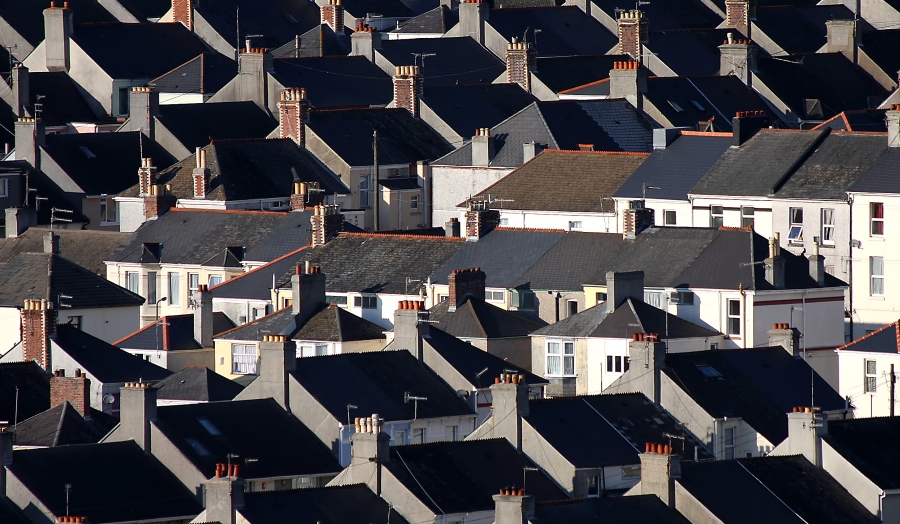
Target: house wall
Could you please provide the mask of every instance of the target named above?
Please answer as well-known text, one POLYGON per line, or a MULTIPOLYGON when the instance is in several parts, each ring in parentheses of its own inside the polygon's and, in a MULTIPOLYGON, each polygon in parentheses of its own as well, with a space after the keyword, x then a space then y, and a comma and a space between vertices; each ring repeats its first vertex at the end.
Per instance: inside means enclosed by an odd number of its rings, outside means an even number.
MULTIPOLYGON (((673 200, 655 199, 651 197, 655 190, 648 190, 648 197, 645 201, 645 208, 654 209, 655 225, 660 226, 665 226, 665 210, 675 211, 676 224, 667 224, 671 226, 688 227, 693 227, 693 211, 691 202, 687 200, 673 200)), ((630 206, 630 202, 636 199, 628 198, 619 198, 615 198, 617 218, 617 229, 609 232, 621 232, 624 213, 630 206)), ((703 224, 699 225, 704 227, 709 224, 703 224)))
POLYGON ((571 497, 584 497, 586 494, 576 495, 576 468, 536 431, 526 418, 522 418, 522 451, 546 474, 571 497))
POLYGON ((842 397, 849 397, 851 403, 855 406, 854 417, 858 418, 869 417, 885 417, 890 416, 890 375, 891 364, 900 374, 900 354, 894 353, 883 353, 842 350, 829 353, 836 354, 838 378, 839 385, 836 389, 842 397), (874 393, 865 392, 866 362, 872 360, 876 362, 876 389, 874 393))
MULTIPOLYGON (((741 207, 754 207, 754 217, 753 228, 755 232, 766 238, 772 237, 773 229, 773 221, 772 212, 773 204, 770 199, 757 197, 739 197, 695 195, 691 196, 692 204, 692 227, 710 227, 710 206, 723 206, 724 227, 742 227, 742 221, 741 207)), ((786 243, 786 237, 782 238, 786 243)))
POLYGON ((801 346, 807 348, 832 348, 843 344, 845 338, 844 329, 844 288, 816 288, 807 290, 758 291, 754 294, 747 293, 748 301, 752 306, 748 313, 753 317, 748 319, 746 332, 753 337, 747 341, 747 347, 768 345, 768 331, 774 323, 789 323, 804 334, 801 340, 801 346))
MULTIPOLYGON (((67 323, 70 316, 82 316, 82 330, 100 339, 112 343, 139 329, 138 306, 126 307, 83 309, 63 309, 59 311, 58 323, 67 323)), ((19 309, 11 307, 0 308, 0 353, 8 351, 21 340, 21 318, 19 309)))
POLYGON ((506 360, 512 365, 527 371, 531 371, 532 359, 532 350, 530 337, 521 337, 498 339, 485 339, 475 340, 463 339, 484 350, 493 355, 506 360))
POLYGON ((423 211, 425 206, 424 198, 424 192, 422 188, 410 190, 392 191, 382 187, 381 192, 379 226, 380 230, 421 228, 425 226, 425 220, 423 211), (412 196, 418 197, 417 208, 412 208, 412 196))
POLYGON ((826 208, 834 210, 834 241, 832 245, 820 244, 820 254, 825 257, 826 271, 845 282, 849 282, 850 230, 850 207, 846 201, 816 201, 772 199, 773 232, 779 232, 783 249, 799 254, 804 253, 808 256, 813 250, 814 236, 822 237, 822 210, 826 208), (790 208, 803 208, 803 242, 790 242, 788 238, 790 229, 790 208))
MULTIPOLYGON (((480 192, 501 179, 515 169, 510 167, 491 167, 447 166, 433 165, 431 169, 432 193, 432 225, 436 226, 442 226, 452 218, 460 216, 460 211, 457 206, 471 196, 480 192)), ((512 143, 509 147, 516 146, 512 143)))
POLYGON ((358 353, 380 351, 385 347, 385 339, 375 339, 373 340, 366 340, 343 342, 340 345, 338 350, 341 354, 346 353, 358 353))
POLYGON ((611 233, 618 233, 619 231, 614 202, 609 202, 610 213, 585 213, 526 210, 520 210, 500 209, 501 225, 511 227, 537 229, 552 229, 568 231, 611 233), (571 222, 580 222, 582 227, 577 227, 571 222))
POLYGON ((271 300, 249 300, 213 297, 213 312, 222 312, 237 325, 241 325, 259 318, 254 316, 254 310, 259 309, 263 309, 268 313, 274 312, 273 306, 271 300))
POLYGON ((821 440, 822 468, 847 490, 852 496, 874 515, 882 517, 882 522, 900 522, 900 508, 897 504, 899 497, 895 494, 885 499, 885 507, 892 515, 879 516, 880 511, 879 496, 882 489, 866 477, 840 454, 826 441, 821 440))
MULTIPOLYGON (((342 291, 334 291, 328 290, 329 295, 346 295, 348 299, 345 310, 386 329, 392 329, 394 313, 399 307, 399 303, 404 300, 421 300, 422 296, 415 294, 405 295, 383 294, 375 294, 377 301, 375 308, 363 308, 355 305, 355 298, 363 295, 356 290, 342 291)), ((291 289, 277 289, 276 300, 279 308, 283 306, 285 299, 291 299, 291 289)), ((409 275, 413 278, 427 279, 427 275, 409 275)), ((366 296, 373 296, 367 293, 366 296)))
POLYGON ((24 484, 10 471, 6 469, 6 496, 20 508, 21 508, 29 521, 36 524, 50 524, 56 521, 56 517, 41 501, 36 498, 24 484))
POLYGON ((116 200, 118 206, 119 220, 119 231, 124 232, 133 232, 145 222, 145 211, 144 200, 141 198, 133 198, 117 197, 116 200))
MULTIPOLYGON (((97 114, 111 114, 114 100, 113 79, 105 72, 80 48, 76 42, 70 39, 69 43, 70 55, 70 63, 69 76, 75 82, 91 109, 97 114)), ((24 64, 32 72, 47 72, 46 62, 45 43, 42 43, 25 59, 24 64)))

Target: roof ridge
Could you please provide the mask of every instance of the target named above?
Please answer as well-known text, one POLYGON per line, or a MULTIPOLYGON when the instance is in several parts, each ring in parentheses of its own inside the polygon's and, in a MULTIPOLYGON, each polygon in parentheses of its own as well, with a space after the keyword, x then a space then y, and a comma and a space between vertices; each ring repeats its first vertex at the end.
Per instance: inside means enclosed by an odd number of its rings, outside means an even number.
MULTIPOLYGON (((586 154, 609 155, 637 156, 641 156, 645 157, 651 154, 648 152, 612 151, 608 150, 580 150, 558 149, 549 148, 542 151, 542 153, 554 153, 577 154, 586 154)), ((730 132, 727 136, 731 136, 730 132)))
POLYGON ((169 210, 169 212, 184 213, 192 212, 203 213, 209 213, 232 214, 245 215, 286 216, 291 212, 271 211, 245 210, 239 209, 212 209, 190 208, 178 208, 176 207, 169 210))
POLYGON ((395 237, 421 239, 428 239, 452 241, 465 241, 465 239, 461 237, 452 237, 416 234, 411 235, 394 233, 364 232, 339 232, 338 237, 367 237, 371 238, 386 237, 395 237))
POLYGON ((567 231, 562 229, 529 228, 509 226, 498 226, 493 229, 496 231, 510 231, 533 232, 562 233, 567 233, 567 231))
POLYGON ((864 335, 863 336, 841 346, 834 348, 837 350, 842 350, 850 347, 867 339, 883 332, 892 327, 898 332, 898 340, 900 340, 900 320, 893 322, 864 335))
POLYGON ((287 258, 296 255, 310 247, 309 244, 272 260, 263 265, 234 277, 209 288, 211 290, 213 290, 263 269, 270 267, 270 266, 287 258))
POLYGON ((220 333, 214 337, 216 338, 221 338, 222 336, 240 329, 262 321, 263 320, 281 313, 288 309, 292 309, 293 305, 287 306, 262 317, 260 317, 244 324, 240 325, 220 333))
POLYGON ((733 137, 733 132, 707 132, 688 130, 683 130, 679 132, 681 136, 696 136, 719 137, 733 137))

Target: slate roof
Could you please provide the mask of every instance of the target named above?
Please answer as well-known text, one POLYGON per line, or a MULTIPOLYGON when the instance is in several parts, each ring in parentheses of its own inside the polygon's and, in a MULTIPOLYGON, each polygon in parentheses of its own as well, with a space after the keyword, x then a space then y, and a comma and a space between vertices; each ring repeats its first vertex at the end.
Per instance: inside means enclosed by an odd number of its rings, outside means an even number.
POLYGON ((117 1, 136 16, 151 20, 157 20, 167 13, 171 6, 171 0, 119 0, 117 1))
POLYGON ((578 6, 562 6, 538 8, 508 8, 491 10, 488 23, 507 41, 525 34, 528 41, 534 42, 534 37, 525 32, 539 30, 536 46, 538 56, 545 57, 551 56, 594 55, 606 54, 618 44, 617 37, 598 21, 586 14, 578 6))
POLYGON ((387 502, 378 496, 366 485, 348 485, 286 491, 246 493, 245 498, 245 505, 239 512, 250 522, 257 524, 278 524, 296 519, 299 515, 322 524, 357 524, 363 522, 385 522, 385 516, 389 514, 389 524, 409 524, 397 511, 391 511, 387 502))
POLYGON ((387 421, 413 420, 415 404, 404 402, 404 393, 426 397, 428 401, 418 403, 418 419, 474 415, 470 408, 454 391, 423 363, 417 360, 409 351, 400 350, 297 358, 296 369, 291 374, 323 408, 339 421, 343 421, 347 418, 346 404, 358 405, 358 413, 377 413, 387 421), (340 384, 341 388, 335 388, 335 384, 340 384))
POLYGON ((504 209, 536 211, 598 213, 615 213, 615 202, 610 198, 649 155, 645 153, 590 151, 567 151, 545 150, 534 158, 476 195, 482 197, 500 198, 504 209))
POLYGON ((16 427, 15 442, 17 446, 51 447, 78 444, 89 444, 96 443, 118 424, 118 419, 112 416, 91 408, 87 417, 82 416, 69 402, 65 401, 50 409, 21 422, 16 427))
POLYGON ((833 20, 854 20, 853 11, 844 5, 820 5, 809 7, 797 7, 789 5, 757 8, 754 24, 766 37, 788 54, 799 53, 815 53, 826 44, 826 21, 833 20))
POLYGON ((194 7, 197 14, 205 20, 223 38, 231 44, 238 30, 235 12, 239 7, 241 14, 239 22, 241 47, 244 47, 244 39, 249 35, 263 35, 252 37, 252 46, 257 47, 276 48, 321 23, 319 11, 314 3, 305 1, 271 0, 218 0, 214 2, 204 2, 194 7))
POLYGON ((342 467, 329 449, 300 421, 282 408, 271 398, 255 400, 228 401, 168 406, 160 406, 154 424, 190 462, 207 478, 214 477, 216 464, 226 462, 228 453, 234 453, 242 458, 251 457, 258 460, 243 467, 242 476, 249 479, 304 475, 335 474, 341 471, 342 467))
POLYGON ((28 524, 31 523, 19 507, 5 496, 0 496, 0 521, 4 522, 4 524, 28 524))
POLYGON ((114 79, 143 79, 147 81, 156 78, 208 50, 202 40, 181 23, 110 23, 106 24, 77 25, 72 35, 73 41, 105 72, 114 79))
POLYGON ((900 417, 875 417, 829 421, 827 434, 823 438, 833 449, 879 488, 884 490, 900 488, 900 477, 895 466, 899 458, 895 446, 892 445, 900 428, 900 417))
POLYGON ((860 36, 862 51, 886 74, 893 79, 900 67, 900 58, 892 50, 900 46, 900 29, 889 29, 885 28, 877 31, 861 32, 860 36))
POLYGON ((437 7, 410 19, 400 22, 398 27, 390 33, 411 34, 443 34, 458 23, 459 19, 458 10, 452 10, 443 4, 437 7))
POLYGON ((86 372, 104 384, 113 384, 117 383, 160 380, 172 374, 171 372, 139 357, 128 353, 72 326, 64 324, 57 326, 57 333, 53 342, 79 365, 86 372))
MULTIPOLYGON (((194 327, 194 314, 185 314, 181 315, 172 315, 161 317, 158 322, 153 322, 113 344, 118 347, 131 350, 156 350, 171 351, 202 349, 202 347, 194 338, 193 325, 194 327), (157 346, 157 335, 159 344, 157 346)), ((215 335, 234 328, 235 324, 222 312, 213 312, 213 334, 215 335)))
MULTIPOLYGON (((645 442, 669 442, 664 433, 683 434, 683 429, 680 423, 641 393, 563 397, 555 399, 533 400, 529 402, 529 413, 525 420, 550 446, 576 468, 592 468, 640 464, 640 456, 645 442), (585 446, 583 440, 583 435, 591 435, 592 446, 585 446)), ((688 435, 687 440, 674 443, 675 452, 681 454, 685 460, 692 460, 696 449, 700 458, 709 460, 713 458, 698 441, 688 435)))
MULTIPOLYGON (((670 353, 666 355, 664 373, 712 417, 739 417, 775 446, 788 437, 787 415, 794 406, 809 403, 811 369, 805 361, 793 357, 780 347, 732 350, 714 350, 686 353, 670 353), (699 366, 707 366, 719 373, 720 377, 709 377, 699 370, 699 366)), ((844 410, 844 399, 817 374, 813 374, 816 404, 824 411, 844 410)))
POLYGON ((399 164, 410 164, 425 160, 433 160, 448 153, 451 149, 435 131, 422 121, 413 117, 408 110, 400 108, 374 108, 370 109, 352 109, 337 111, 312 111, 308 128, 332 150, 338 157, 351 166, 370 166, 373 161, 372 147, 360 147, 360 144, 371 144, 374 131, 378 131, 379 147, 378 153, 380 165, 399 164))
MULTIPOLYGON (((639 6, 654 31, 676 29, 682 29, 715 28, 722 22, 722 18, 711 10, 700 0, 660 0, 653 4, 639 6)), ((614 20, 617 18, 615 10, 623 5, 617 0, 592 0, 593 4, 614 20)), ((724 4, 720 9, 724 14, 724 4)), ((624 6, 629 9, 631 6, 624 6)))
POLYGON ((144 303, 144 298, 60 256, 46 253, 24 253, 16 256, 0 268, 0 304, 6 307, 22 307, 25 299, 46 300, 57 303, 60 293, 72 297, 64 300, 65 304, 75 309, 114 307, 135 307, 144 303))
POLYGON ((141 155, 153 159, 156 166, 161 169, 170 165, 176 160, 157 143, 140 136, 141 132, 121 132, 119 133, 93 133, 53 134, 46 136, 46 145, 42 148, 82 190, 87 195, 114 195, 138 182, 138 170, 141 165, 141 155))
POLYGON ((859 132, 880 132, 885 133, 887 130, 885 119, 885 109, 866 109, 868 110, 845 111, 818 125, 813 129, 819 129, 828 128, 833 130, 837 130, 859 132))
POLYGON ((658 190, 652 190, 647 194, 654 199, 688 200, 687 194, 732 145, 731 135, 705 134, 687 134, 683 133, 663 149, 655 149, 621 186, 613 195, 614 197, 638 199, 643 198, 643 189, 644 185, 662 188, 658 190))
MULTIPOLYGON (((349 194, 349 190, 332 171, 319 162, 308 150, 299 147, 290 139, 253 139, 215 140, 202 148, 206 153, 206 163, 210 176, 206 199, 226 201, 281 198, 287 201, 292 193, 294 182, 318 182, 326 195, 349 194)), ((178 198, 191 199, 194 193, 192 172, 196 165, 196 153, 157 173, 157 184, 170 184, 170 192, 178 198)), ((118 195, 133 197, 139 194, 139 185, 134 185, 118 195)), ((221 104, 197 104, 207 108, 205 112, 221 104)), ((269 126, 260 119, 258 132, 269 126)), ((200 140, 197 145, 204 141, 199 136, 186 138, 200 140)), ((256 108, 252 102, 241 102, 237 104, 249 104, 256 108)))
MULTIPOLYGON (((130 234, 117 232, 92 230, 54 229, 53 233, 59 236, 60 254, 68 260, 92 272, 105 278, 106 272, 106 267, 103 260, 128 238, 130 234)), ((0 264, 9 262, 18 255, 25 253, 43 251, 43 238, 51 231, 47 228, 32 227, 27 230, 17 237, 0 239, 0 264)))
POLYGON ((887 148, 872 164, 869 169, 864 172, 854 184, 850 186, 849 191, 854 192, 863 192, 900 194, 900 179, 896 176, 898 165, 900 165, 900 149, 896 148, 887 148))
POLYGON ((421 97, 421 102, 428 106, 439 118, 461 137, 471 137, 477 129, 485 127, 491 128, 523 109, 536 99, 517 84, 500 84, 483 84, 434 87, 429 88, 421 97))
POLYGON ((377 51, 389 64, 396 66, 415 65, 413 53, 435 54, 424 59, 424 65, 420 70, 423 80, 424 89, 435 86, 480 83, 491 83, 506 72, 506 67, 504 62, 472 38, 464 36, 447 38, 422 38, 387 40, 382 41, 382 49, 377 51))
POLYGON ((622 241, 622 234, 568 232, 532 265, 514 281, 513 287, 521 289, 560 291, 581 291, 585 281, 603 261, 613 253, 622 241), (566 271, 560 271, 564 266, 566 271))
MULTIPOLYGON (((524 467, 535 467, 533 462, 519 452, 504 438, 496 439, 432 443, 419 445, 391 447, 391 461, 384 465, 419 501, 438 514, 469 513, 480 511, 494 511, 493 497, 502 488, 522 484, 524 467)), ((527 489, 537 502, 565 499, 565 495, 542 471, 528 471, 526 481, 527 489)))
MULTIPOLYGON (((149 82, 158 93, 213 94, 226 85, 237 73, 237 65, 234 60, 219 53, 204 52, 158 77, 149 82)), ((160 109, 170 109, 172 105, 163 105, 160 109)))
POLYGON ((245 388, 241 385, 218 374, 208 368, 189 366, 165 378, 154 385, 157 389, 157 399, 162 400, 170 400, 196 402, 230 401, 245 388))
POLYGON ((769 115, 770 122, 775 123, 776 117, 762 97, 755 91, 749 88, 735 76, 682 77, 659 77, 648 79, 648 91, 645 96, 662 115, 675 127, 687 127, 696 129, 699 122, 712 120, 713 130, 728 132, 732 131, 732 120, 739 111, 762 111, 769 115))
POLYGON ((668 507, 656 495, 635 495, 637 496, 619 497, 589 498, 536 505, 534 518, 529 521, 535 524, 568 524, 572 522, 591 523, 600 523, 608 520, 621 524, 643 524, 649 522, 660 524, 686 524, 690 522, 676 510, 668 507))
POLYGON ((718 47, 726 41, 728 33, 732 33, 734 39, 746 39, 745 35, 733 28, 712 29, 708 28, 696 29, 678 29, 658 30, 658 20, 651 18, 649 24, 650 29, 647 47, 664 65, 680 76, 700 76, 717 75, 720 68, 720 52, 718 47))
POLYGON ((857 339, 836 348, 838 350, 887 353, 888 354, 900 353, 900 324, 900 320, 877 329, 857 339))
POLYGON ((271 300, 271 287, 273 278, 287 275, 294 271, 297 263, 298 253, 307 247, 304 247, 277 258, 262 266, 237 276, 211 288, 210 291, 215 298, 234 299, 253 299, 267 301, 271 300))
POLYGON ((437 321, 443 331, 455 337, 466 339, 494 339, 527 337, 530 332, 543 326, 544 322, 539 322, 500 308, 483 300, 468 296, 453 312, 449 311, 449 300, 441 303, 430 309, 431 319, 437 321))
POLYGON ((364 18, 369 13, 375 14, 387 18, 409 18, 422 13, 435 6, 433 3, 419 0, 350 0, 347 2, 342 2, 346 12, 357 18, 364 18))
POLYGON ((815 522, 825 524, 873 523, 880 522, 825 471, 814 466, 801 456, 764 457, 682 464, 682 477, 677 481, 716 518, 722 521, 737 524, 764 522, 815 522))
POLYGON ((17 411, 19 420, 23 421, 45 411, 50 408, 50 386, 49 377, 39 365, 33 361, 27 362, 16 362, 0 363, 0 420, 5 421, 7 425, 15 423, 17 411), (19 395, 17 404, 16 399, 17 387, 19 395))
POLYGON ((194 151, 196 147, 206 146, 214 141, 241 139, 263 139, 278 127, 278 122, 264 110, 251 101, 204 103, 190 104, 168 104, 160 106, 160 121, 188 151, 194 151))
POLYGON ((192 493, 152 455, 146 453, 133 441, 111 443, 87 444, 40 449, 14 451, 13 462, 7 469, 54 515, 66 515, 66 485, 71 483, 69 513, 84 516, 92 523, 105 523, 129 521, 190 519, 199 514, 203 508, 192 493), (99 482, 103 482, 103 489, 91 489, 99 482), (109 501, 120 501, 116 505, 109 501))
MULTIPOLYGON (((44 0, 23 0, 4 4, 0 8, 0 17, 29 43, 36 48, 44 39, 44 26, 43 11, 50 6, 44 0)), ((73 0, 69 4, 73 14, 73 20, 75 24, 81 24, 99 22, 114 22, 115 18, 103 7, 98 0, 73 0)))
POLYGON ((271 75, 284 87, 292 87, 305 88, 311 105, 316 108, 356 107, 373 105, 382 107, 393 100, 393 90, 391 77, 364 56, 330 56, 318 58, 283 58, 274 60, 274 71, 271 75))
POLYGON ((278 58, 290 58, 336 56, 345 56, 350 53, 352 46, 349 34, 349 29, 336 33, 327 23, 323 23, 302 34, 299 38, 287 43, 272 51, 273 57, 278 58))
POLYGON ((536 61, 537 68, 534 74, 549 88, 556 93, 587 84, 609 78, 609 72, 614 68, 614 62, 630 60, 629 56, 616 54, 608 55, 604 54, 590 55, 580 53, 573 56, 560 56, 538 57, 536 61))
POLYGON ((385 339, 384 329, 335 305, 330 305, 322 307, 305 322, 288 307, 219 335, 215 338, 223 340, 244 340, 261 341, 263 336, 271 334, 283 334, 294 340, 344 342, 385 339))
POLYGON ((46 126, 61 126, 73 122, 92 122, 100 120, 79 91, 79 89, 66 72, 29 72, 28 76, 29 96, 29 102, 32 106, 38 102, 42 105, 40 116, 46 126), (38 101, 37 96, 41 94, 42 98, 38 101))

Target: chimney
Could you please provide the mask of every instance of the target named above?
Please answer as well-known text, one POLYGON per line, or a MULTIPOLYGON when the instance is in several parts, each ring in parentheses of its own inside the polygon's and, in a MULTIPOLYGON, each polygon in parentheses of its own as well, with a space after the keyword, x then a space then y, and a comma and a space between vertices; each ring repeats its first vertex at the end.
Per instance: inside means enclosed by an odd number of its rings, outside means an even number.
POLYGON ((326 292, 326 277, 319 266, 307 266, 305 273, 302 266, 297 264, 295 274, 291 277, 292 295, 292 313, 299 317, 298 321, 304 323, 326 304, 325 300, 326 292))
POLYGON ((15 124, 15 145, 16 159, 25 161, 33 167, 38 170, 40 169, 40 148, 45 145, 45 127, 43 122, 38 119, 27 117, 20 117, 15 124))
POLYGON ((73 31, 73 12, 68 7, 68 2, 63 2, 63 7, 56 7, 57 3, 52 1, 49 8, 43 11, 44 21, 44 31, 45 35, 44 46, 47 70, 53 72, 61 71, 68 72, 70 64, 69 42, 73 31))
POLYGON ((900 147, 900 104, 892 104, 889 110, 885 113, 887 131, 888 147, 900 147))
POLYGON ((172 0, 172 6, 173 22, 177 23, 179 22, 185 25, 189 29, 193 32, 193 8, 194 0, 172 0))
POLYGON ((852 62, 857 63, 857 41, 856 22, 853 20, 826 20, 827 39, 825 48, 825 52, 830 53, 840 52, 852 62))
POLYGON ((486 274, 477 267, 466 269, 455 269, 448 275, 449 293, 448 301, 449 307, 448 311, 454 311, 460 306, 468 295, 483 301, 485 297, 486 274))
POLYGON ((530 81, 531 73, 535 71, 537 53, 532 43, 525 42, 523 43, 518 42, 516 37, 513 37, 512 41, 508 46, 506 51, 507 83, 516 83, 523 87, 526 91, 531 92, 531 85, 530 81))
POLYGON ((150 195, 152 186, 156 185, 156 180, 157 168, 152 165, 152 159, 148 158, 141 158, 141 166, 138 171, 139 179, 139 192, 140 196, 146 196, 150 195))
POLYGON ((445 223, 444 227, 445 231, 445 237, 450 237, 457 238, 461 236, 460 224, 457 217, 452 217, 449 221, 445 223))
POLYGON ((344 10, 340 0, 328 0, 328 3, 320 7, 321 15, 321 22, 328 24, 335 33, 341 33, 344 29, 344 10))
POLYGON ((213 307, 212 301, 213 297, 207 285, 200 284, 193 297, 193 335, 195 340, 200 344, 202 348, 209 348, 213 347, 213 307))
POLYGON ((381 465, 390 462, 390 436, 383 432, 384 419, 375 413, 371 417, 355 418, 355 432, 351 434, 351 458, 350 465, 345 471, 350 478, 345 479, 345 485, 363 483, 367 484, 380 497, 382 480, 381 465))
POLYGON ((825 257, 819 254, 819 243, 815 241, 812 254, 808 256, 810 277, 815 280, 817 285, 821 287, 825 285, 825 257))
POLYGON ((661 444, 645 443, 645 453, 639 454, 641 464, 640 495, 656 495, 667 505, 671 508, 675 508, 675 480, 681 478, 681 457, 673 452, 672 446, 668 444, 661 444))
POLYGON ((305 147, 305 126, 309 121, 310 105, 304 88, 286 88, 281 93, 281 98, 277 105, 279 112, 279 138, 290 138, 301 147, 305 147))
POLYGON ((609 90, 610 90, 609 98, 624 98, 636 108, 642 111, 643 103, 643 94, 647 92, 647 74, 646 69, 642 68, 640 62, 634 61, 624 61, 620 62, 614 62, 614 67, 610 72, 609 90))
POLYGON ((781 346, 791 355, 795 357, 800 356, 800 342, 799 344, 800 334, 798 329, 792 327, 786 323, 774 323, 772 329, 767 332, 768 338, 768 346, 773 347, 781 346))
POLYGON ((681 136, 682 128, 657 128, 653 130, 653 150, 663 150, 665 149, 681 136))
POLYGON ((394 313, 393 344, 396 349, 402 349, 408 351, 419 360, 423 359, 422 350, 422 337, 429 334, 429 324, 419 320, 428 320, 430 315, 425 309, 423 301, 405 300, 400 302, 399 307, 394 313))
POLYGON ((532 159, 544 149, 538 144, 533 141, 523 143, 523 163, 526 163, 532 159))
POLYGON ((267 48, 258 48, 250 47, 248 39, 246 48, 242 49, 239 58, 239 69, 238 82, 242 100, 254 102, 264 110, 269 110, 268 87, 268 74, 274 70, 274 61, 273 56, 267 48))
POLYGON ((229 464, 217 463, 214 477, 204 482, 205 502, 205 522, 217 522, 223 524, 235 524, 237 520, 236 510, 243 509, 245 500, 245 482, 240 476, 240 464, 229 464))
POLYGON ((821 445, 822 437, 828 436, 828 420, 818 407, 794 407, 791 413, 787 413, 788 423, 787 449, 783 453, 789 455, 803 454, 815 467, 822 467, 822 452, 821 445))
POLYGON ((119 415, 120 421, 119 427, 122 432, 122 440, 134 440, 147 454, 151 454, 151 422, 157 418, 157 389, 148 383, 140 382, 128 382, 120 390, 120 411, 119 415))
POLYGON ((44 235, 43 236, 43 253, 54 254, 59 255, 60 251, 60 237, 56 234, 51 231, 44 235))
POLYGON ((606 272, 607 298, 606 305, 610 314, 623 303, 628 298, 643 301, 644 293, 644 271, 632 271, 630 272, 606 272))
POLYGON ((524 374, 510 373, 502 373, 490 387, 492 400, 493 437, 504 437, 520 451, 522 447, 522 417, 526 417, 530 414, 529 401, 529 386, 525 381, 524 374))
POLYGON ((459 7, 459 18, 460 36, 469 36, 484 46, 485 40, 485 22, 489 17, 489 7, 488 3, 481 0, 460 0, 459 7))
POLYGON ((423 82, 418 66, 397 66, 393 78, 393 88, 394 104, 396 108, 403 108, 408 110, 415 117, 419 118, 419 98, 422 94, 423 82))
POLYGON ((765 268, 765 278, 768 283, 777 289, 783 289, 785 286, 785 259, 780 255, 779 233, 776 232, 774 237, 769 238, 769 250, 768 257, 764 260, 765 268))
POLYGON ((22 331, 23 361, 27 362, 34 360, 43 368, 49 372, 51 368, 51 347, 50 340, 56 334, 57 310, 53 308, 53 304, 44 299, 40 300, 25 299, 23 307, 21 311, 22 331))
POLYGON ((289 374, 296 370, 296 342, 290 341, 286 335, 264 335, 262 340, 259 344, 259 376, 255 382, 259 382, 259 398, 273 397, 285 410, 291 412, 290 395, 290 379, 289 374))
POLYGON ((193 182, 193 198, 198 199, 205 199, 206 195, 209 191, 210 171, 207 167, 206 160, 206 150, 197 147, 195 153, 195 158, 196 162, 195 167, 192 172, 193 182))
POLYGON ((495 503, 495 509, 494 524, 529 524, 534 516, 535 499, 533 495, 525 495, 525 489, 513 487, 509 488, 501 488, 500 493, 492 496, 495 503))
POLYGON ((16 238, 29 228, 37 225, 37 217, 35 208, 7 208, 5 211, 5 238, 16 238))
POLYGON ((12 74, 13 103, 12 108, 17 118, 27 116, 26 109, 31 106, 29 69, 20 63, 13 67, 12 74))
POLYGON ((769 126, 769 119, 765 111, 758 110, 756 111, 747 111, 737 112, 732 121, 733 133, 733 146, 741 146, 756 134, 759 130, 769 126))
POLYGON ((84 417, 89 416, 90 400, 90 386, 91 382, 80 369, 75 369, 75 377, 65 377, 65 370, 61 369, 54 372, 54 376, 50 379, 50 406, 54 407, 62 403, 67 401, 84 417))
POLYGON ((631 201, 629 209, 624 210, 623 215, 623 240, 634 240, 639 233, 655 225, 655 210, 646 208, 642 199, 636 201, 631 201))
POLYGON ((491 210, 488 203, 484 201, 476 201, 470 200, 467 205, 466 218, 466 237, 468 241, 476 241, 491 231, 500 224, 500 213, 496 210, 491 210))
POLYGON ((642 62, 642 45, 647 42, 648 36, 648 22, 641 10, 627 10, 621 12, 617 21, 618 45, 618 54, 626 54, 639 64, 642 62))
POLYGON ((631 383, 631 387, 627 390, 616 390, 617 393, 628 392, 641 392, 658 405, 661 400, 661 373, 665 366, 666 345, 659 341, 659 335, 654 333, 632 333, 632 340, 628 341, 629 365, 629 371, 637 376, 633 378, 628 377, 628 373, 622 378, 631 383))
POLYGON ((494 139, 489 128, 477 128, 475 134, 472 138, 471 144, 472 156, 472 165, 478 167, 488 167, 493 159, 495 154, 494 145, 494 139))
POLYGON ((151 220, 157 218, 175 206, 177 198, 169 192, 168 185, 163 186, 158 184, 150 185, 150 194, 144 197, 144 206, 145 220, 151 220))
POLYGON ((373 27, 367 25, 360 21, 357 25, 356 31, 351 36, 351 56, 364 56, 371 62, 375 63, 375 50, 382 50, 382 35, 373 27))
POLYGON ((746 35, 750 35, 750 22, 756 18, 756 0, 725 0, 725 27, 738 30, 746 35))
POLYGON ((324 200, 324 193, 320 191, 318 182, 295 182, 293 184, 293 190, 291 196, 290 203, 292 212, 297 211, 304 211, 308 208, 315 208, 322 204, 324 200))
POLYGON ((319 205, 314 209, 314 214, 311 218, 311 247, 315 247, 323 245, 339 234, 343 227, 344 218, 338 205, 319 205))
POLYGON ((748 86, 752 86, 752 74, 756 69, 756 47, 750 40, 734 39, 732 33, 728 33, 727 39, 723 44, 719 46, 720 54, 720 65, 719 76, 733 75, 737 77, 748 86))
POLYGON ((155 139, 155 121, 156 117, 160 116, 159 103, 159 93, 151 87, 132 87, 129 98, 129 117, 133 131, 138 125, 140 131, 146 136, 151 139, 155 139))

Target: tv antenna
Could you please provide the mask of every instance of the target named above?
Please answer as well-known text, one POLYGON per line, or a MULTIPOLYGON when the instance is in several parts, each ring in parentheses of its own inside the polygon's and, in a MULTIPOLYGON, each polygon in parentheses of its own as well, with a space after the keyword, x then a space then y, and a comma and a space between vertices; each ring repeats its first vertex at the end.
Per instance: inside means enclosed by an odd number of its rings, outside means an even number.
POLYGON ((351 404, 348 403, 346 407, 347 413, 347 420, 348 426, 351 422, 350 415, 350 411, 352 410, 359 409, 357 405, 351 404))
MULTIPOLYGON (((57 215, 61 213, 64 214, 73 214, 75 211, 61 208, 53 207, 51 210, 51 216, 50 225, 51 231, 53 228, 53 224, 62 222, 63 223, 70 223, 74 220, 68 218, 64 218, 57 215)), ((40 198, 41 197, 37 197, 36 200, 40 198)))
POLYGON ((63 299, 67 299, 70 300, 74 298, 71 296, 60 293, 57 297, 57 307, 60 308, 72 308, 71 304, 67 304, 62 302, 63 299))
POLYGON ((404 392, 404 403, 408 403, 413 400, 414 404, 414 420, 416 420, 417 416, 418 402, 423 401, 427 401, 427 397, 417 396, 412 395, 408 392, 404 392))
POLYGON ((424 70, 425 58, 430 57, 437 56, 437 54, 435 53, 411 53, 414 59, 414 65, 418 65, 420 58, 421 60, 421 66, 424 70))

